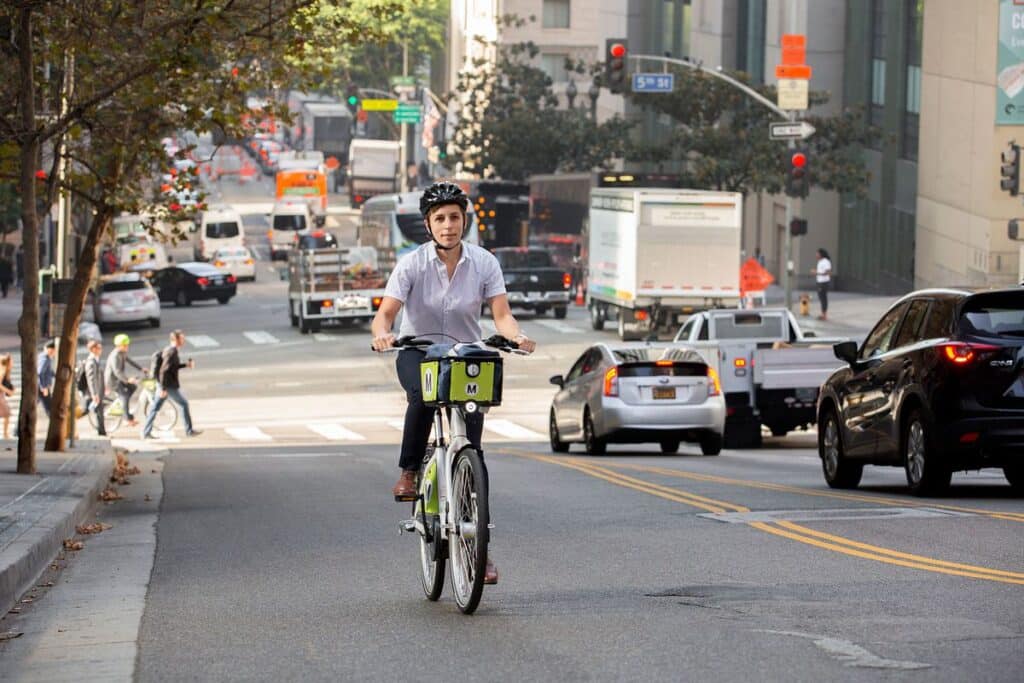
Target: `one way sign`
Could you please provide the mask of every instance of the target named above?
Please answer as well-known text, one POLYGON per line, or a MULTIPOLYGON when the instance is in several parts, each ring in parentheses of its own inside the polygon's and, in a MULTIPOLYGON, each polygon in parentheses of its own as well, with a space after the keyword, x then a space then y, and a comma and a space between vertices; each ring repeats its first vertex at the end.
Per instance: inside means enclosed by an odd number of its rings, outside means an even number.
POLYGON ((775 140, 804 140, 810 137, 816 130, 812 125, 805 121, 797 122, 775 122, 769 123, 769 129, 770 139, 775 140))

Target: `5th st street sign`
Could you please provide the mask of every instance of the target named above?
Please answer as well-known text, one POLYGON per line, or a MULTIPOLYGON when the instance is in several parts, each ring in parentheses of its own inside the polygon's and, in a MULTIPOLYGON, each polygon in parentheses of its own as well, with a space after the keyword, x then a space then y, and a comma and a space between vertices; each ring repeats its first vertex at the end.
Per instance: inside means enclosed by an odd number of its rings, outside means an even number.
POLYGON ((816 129, 812 125, 805 121, 797 122, 775 122, 769 123, 769 135, 771 140, 804 140, 813 135, 816 129))

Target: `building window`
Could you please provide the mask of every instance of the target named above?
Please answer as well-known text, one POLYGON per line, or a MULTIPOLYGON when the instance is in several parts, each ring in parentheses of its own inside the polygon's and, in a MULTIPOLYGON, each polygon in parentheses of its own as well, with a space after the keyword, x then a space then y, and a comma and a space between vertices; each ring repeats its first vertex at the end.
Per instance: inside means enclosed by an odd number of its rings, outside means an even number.
POLYGON ((766 0, 740 0, 738 11, 737 57, 736 61, 737 69, 748 74, 754 84, 764 84, 765 24, 766 0))
POLYGON ((568 81, 568 72, 566 66, 568 54, 564 53, 541 54, 541 68, 549 77, 553 83, 563 83, 568 81))
POLYGON ((921 82, 922 39, 923 21, 923 0, 905 0, 906 15, 905 20, 906 74, 905 106, 902 118, 902 142, 901 155, 906 159, 917 160, 918 153, 921 82))
POLYGON ((542 27, 546 29, 566 29, 570 27, 570 0, 543 0, 543 12, 542 27))
MULTIPOLYGON (((869 121, 873 126, 882 127, 884 120, 886 80, 886 38, 885 5, 884 0, 872 0, 871 71, 871 84, 869 121)), ((877 144, 882 144, 880 139, 877 144)))

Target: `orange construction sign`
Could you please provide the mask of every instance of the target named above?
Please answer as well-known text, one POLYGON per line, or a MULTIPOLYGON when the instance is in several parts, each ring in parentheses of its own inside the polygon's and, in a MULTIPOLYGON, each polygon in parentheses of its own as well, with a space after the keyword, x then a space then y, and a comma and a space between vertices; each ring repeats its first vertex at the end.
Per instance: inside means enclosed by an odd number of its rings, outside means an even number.
POLYGON ((741 296, 751 292, 760 292, 765 290, 770 284, 774 282, 774 277, 754 258, 750 258, 741 265, 740 280, 740 284, 741 296))

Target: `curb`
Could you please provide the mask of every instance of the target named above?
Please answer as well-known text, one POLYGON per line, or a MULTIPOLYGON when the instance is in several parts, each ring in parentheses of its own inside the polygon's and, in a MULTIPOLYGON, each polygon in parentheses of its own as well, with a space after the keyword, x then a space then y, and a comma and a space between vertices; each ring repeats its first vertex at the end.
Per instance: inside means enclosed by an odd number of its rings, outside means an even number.
MULTIPOLYGON (((101 449, 83 452, 67 460, 57 473, 88 470, 73 477, 61 493, 60 500, 52 505, 9 545, 0 552, 0 614, 6 614, 29 589, 61 550, 63 540, 75 536, 75 527, 83 521, 98 504, 98 495, 107 483, 113 469, 114 459, 111 445, 106 440, 101 449)), ((46 483, 61 480, 52 474, 40 479, 38 485, 14 502, 14 518, 26 515, 22 509, 32 504, 32 497, 53 497, 55 493, 46 483)))

